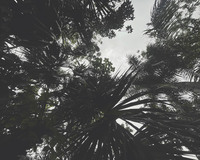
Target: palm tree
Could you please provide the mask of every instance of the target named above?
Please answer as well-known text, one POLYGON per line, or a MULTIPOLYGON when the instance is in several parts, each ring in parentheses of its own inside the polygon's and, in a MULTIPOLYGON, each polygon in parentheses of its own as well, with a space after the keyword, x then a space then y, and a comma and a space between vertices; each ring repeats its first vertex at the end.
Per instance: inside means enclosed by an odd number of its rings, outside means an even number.
POLYGON ((1 24, 3 24, 1 28, 1 42, 5 41, 10 44, 26 47, 41 47, 46 46, 50 44, 54 41, 62 39, 63 43, 67 45, 75 42, 87 44, 87 48, 91 43, 91 39, 94 38, 95 34, 99 34, 102 36, 111 36, 115 30, 120 29, 123 27, 125 21, 134 19, 134 11, 130 0, 125 1, 123 0, 115 1, 117 0, 111 0, 107 1, 101 0, 97 2, 93 0, 84 0, 80 2, 76 0, 74 1, 66 0, 68 1, 56 0, 55 1, 49 0, 37 1, 29 0, 31 1, 13 0, 7 1, 3 0, 1 10, 2 13, 1 24))
MULTIPOLYGON (((149 159, 156 160, 162 159, 164 160, 175 159, 192 159, 185 156, 189 154, 199 155, 200 134, 199 136, 199 111, 198 106, 192 106, 192 102, 188 100, 180 99, 180 92, 176 89, 184 90, 189 88, 182 87, 183 83, 170 83, 176 72, 169 65, 160 69, 160 61, 155 60, 148 63, 138 63, 132 66, 129 70, 119 77, 115 75, 113 78, 107 77, 101 77, 95 78, 95 76, 88 74, 86 76, 76 77, 69 81, 58 94, 59 104, 53 111, 51 115, 56 129, 56 134, 47 138, 44 150, 47 149, 46 156, 50 158, 57 157, 74 160, 81 159, 101 160, 104 159, 115 160, 122 159, 127 160, 136 159, 145 160, 149 159), (136 132, 131 132, 117 123, 118 119, 128 124, 136 132), (147 73, 147 69, 154 71, 155 67, 157 70, 153 76, 147 73), (166 75, 162 69, 169 71, 166 75), (156 83, 152 83, 155 79, 156 77, 156 83), (161 73, 162 77, 158 78, 161 73)), ((169 2, 176 6, 176 3, 168 1, 162 1, 167 7, 169 2)), ((165 13, 170 13, 168 19, 174 16, 166 9, 165 13)), ((177 8, 166 7, 175 12, 177 8)), ((197 85, 190 83, 190 87, 197 85)))
POLYGON ((160 0, 156 0, 154 6, 151 16, 151 23, 149 23, 150 28, 145 32, 156 39, 156 44, 151 45, 147 48, 147 52, 145 54, 147 59, 151 57, 158 61, 162 61, 165 66, 173 68, 174 66, 174 73, 178 74, 182 72, 189 76, 191 80, 198 80, 199 64, 199 56, 198 52, 199 44, 199 18, 196 13, 199 7, 199 3, 193 0, 189 2, 184 0, 182 1, 176 0, 168 1, 160 0))
POLYGON ((93 76, 88 75, 82 79, 74 79, 63 89, 58 108, 53 111, 52 116, 56 119, 57 131, 57 137, 51 137, 46 145, 47 148, 51 148, 51 152, 46 155, 50 158, 52 154, 62 158, 75 160, 80 159, 103 160, 101 159, 120 160, 138 159, 145 160, 150 159, 154 160, 163 159, 191 159, 182 156, 189 154, 198 154, 199 146, 199 127, 198 114, 193 111, 187 112, 179 109, 179 105, 174 101, 167 99, 163 99, 161 95, 166 94, 166 91, 173 92, 173 89, 168 86, 152 86, 148 88, 143 87, 139 88, 137 82, 138 78, 142 76, 144 67, 140 64, 137 66, 132 67, 119 77, 115 76, 112 78, 101 77, 97 79, 93 76), (118 119, 128 124, 135 132, 126 129, 117 122, 118 119), (137 90, 127 92, 131 86, 137 86, 137 90), (151 98, 153 94, 160 98, 151 98), (188 150, 183 149, 185 146, 188 150))
POLYGON ((93 53, 91 50, 90 42, 95 33, 104 36, 113 36, 113 29, 121 29, 126 19, 133 19, 133 9, 129 1, 108 1, 76 1, 26 1, 18 0, 16 1, 4 1, 4 7, 8 9, 9 14, 5 16, 9 21, 3 28, 6 32, 2 32, 1 47, 2 51, 0 72, 2 77, 1 84, 6 94, 1 102, 2 109, 1 116, 1 139, 0 152, 5 152, 0 155, 6 156, 6 151, 13 153, 6 157, 15 160, 19 154, 24 154, 26 150, 38 143, 42 143, 41 138, 44 140, 43 145, 44 155, 49 159, 57 159, 55 158, 77 160, 81 159, 102 160, 106 159, 113 160, 125 160, 138 159, 142 160, 173 159, 190 159, 182 157, 187 154, 199 154, 199 114, 198 109, 181 109, 180 105, 188 107, 188 101, 179 101, 170 95, 175 94, 174 88, 169 85, 153 85, 149 84, 145 86, 141 83, 146 76, 145 69, 149 67, 148 63, 139 63, 134 65, 121 76, 117 75, 112 77, 108 74, 102 74, 101 70, 97 75, 95 70, 106 67, 97 67, 91 71, 87 69, 88 72, 82 72, 78 74, 73 69, 73 76, 61 75, 59 68, 72 54, 75 58, 81 52, 87 51, 85 47, 93 53), (10 44, 14 47, 23 46, 24 61, 11 51, 10 44), (119 119, 129 125, 136 132, 132 132, 120 125, 117 121, 119 119), (58 41, 63 37, 63 46, 60 46, 58 41), (75 41, 75 50, 71 45, 75 41), (10 62, 8 67, 5 62, 10 62), (49 19, 45 17, 51 15, 49 19), (167 98, 170 96, 175 99, 167 98))

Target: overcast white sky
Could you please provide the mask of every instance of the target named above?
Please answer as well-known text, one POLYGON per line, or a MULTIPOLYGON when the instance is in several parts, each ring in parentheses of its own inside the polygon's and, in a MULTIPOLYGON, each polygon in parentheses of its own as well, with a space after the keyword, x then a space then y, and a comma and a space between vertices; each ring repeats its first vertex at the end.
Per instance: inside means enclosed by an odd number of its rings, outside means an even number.
POLYGON ((154 0, 132 0, 133 5, 135 10, 134 14, 136 18, 132 21, 127 23, 127 24, 131 24, 133 28, 133 32, 128 34, 127 32, 122 31, 117 33, 116 37, 112 39, 104 38, 103 40, 102 38, 103 44, 99 46, 103 57, 109 58, 110 60, 113 64, 116 70, 121 69, 119 70, 124 70, 128 68, 127 60, 127 56, 131 54, 137 54, 138 49, 139 50, 145 50, 145 49, 147 45, 151 40, 148 36, 144 35, 144 30, 148 28, 146 24, 150 22, 150 13, 152 9, 154 2, 154 0))

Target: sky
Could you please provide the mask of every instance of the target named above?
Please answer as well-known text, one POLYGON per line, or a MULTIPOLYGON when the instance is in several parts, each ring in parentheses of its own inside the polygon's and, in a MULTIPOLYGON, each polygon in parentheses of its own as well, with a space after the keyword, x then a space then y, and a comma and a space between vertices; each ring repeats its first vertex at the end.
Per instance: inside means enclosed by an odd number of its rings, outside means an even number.
POLYGON ((154 1, 155 0, 132 0, 135 12, 134 13, 135 18, 133 21, 125 23, 129 25, 131 24, 133 28, 133 32, 132 33, 128 33, 122 30, 121 32, 117 32, 116 37, 111 39, 107 38, 103 38, 102 41, 103 43, 99 46, 102 54, 102 57, 107 58, 112 62, 114 67, 115 67, 115 71, 122 70, 122 71, 128 68, 128 58, 127 60, 128 55, 137 54, 138 54, 146 48, 147 44, 148 44, 153 41, 152 39, 148 38, 148 36, 144 34, 144 30, 148 29, 146 24, 150 22, 150 14, 153 7, 154 1), (136 52, 141 51, 138 53, 136 52))

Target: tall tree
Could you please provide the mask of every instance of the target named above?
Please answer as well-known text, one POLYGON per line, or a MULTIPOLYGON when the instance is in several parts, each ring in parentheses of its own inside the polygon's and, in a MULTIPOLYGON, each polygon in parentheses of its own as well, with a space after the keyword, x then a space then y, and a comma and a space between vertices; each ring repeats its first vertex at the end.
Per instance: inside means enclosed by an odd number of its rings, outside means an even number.
POLYGON ((195 110, 191 110, 187 111, 187 104, 185 104, 185 110, 180 108, 174 101, 159 97, 159 99, 152 98, 148 95, 162 95, 174 90, 167 86, 153 86, 150 88, 138 88, 127 95, 127 90, 132 86, 138 86, 138 80, 143 74, 144 67, 141 65, 133 67, 120 77, 108 78, 96 78, 93 74, 89 73, 83 77, 73 79, 63 89, 60 94, 59 107, 53 110, 53 117, 56 118, 57 126, 57 136, 49 137, 44 148, 44 154, 47 158, 57 157, 69 159, 128 159, 139 159, 143 160, 152 159, 190 159, 181 157, 188 154, 197 154, 199 145, 198 141, 199 137, 198 129, 197 125, 199 125, 198 118, 199 113, 194 114, 195 110), (115 121, 119 118, 129 124, 136 132, 132 133, 121 126, 115 121), (187 147, 189 151, 184 150, 182 147, 187 147), (140 127, 135 123, 140 123, 143 127, 140 127))
MULTIPOLYGON (((199 114, 199 105, 195 102, 199 102, 199 56, 198 52, 199 48, 199 15, 197 14, 200 4, 196 1, 184 1, 174 0, 170 1, 158 0, 155 3, 152 14, 151 23, 149 24, 151 28, 146 31, 151 37, 155 38, 155 43, 148 46, 146 51, 142 53, 143 57, 148 65, 144 72, 147 75, 140 79, 139 84, 143 84, 143 87, 162 86, 169 86, 172 90, 171 92, 170 89, 165 90, 166 98, 174 102, 177 106, 181 112, 187 112, 194 116, 194 113, 199 114)), ((198 146, 200 143, 199 139, 197 137, 197 146, 188 147, 189 150, 198 151, 198 146)), ((132 57, 129 62, 133 64, 137 62, 137 58, 132 57)), ((153 99, 158 99, 161 97, 153 95, 153 99)), ((172 141, 173 140, 167 140, 168 143, 172 143, 172 141)), ((169 106, 165 109, 169 111, 169 106)), ((197 129, 200 125, 196 124, 197 129)), ((198 157, 199 153, 197 152, 196 154, 198 157)), ((175 138, 173 141, 177 141, 175 138)))
POLYGON ((146 63, 135 62, 123 75, 110 76, 113 69, 112 65, 108 59, 103 59, 95 55, 99 48, 93 42, 96 35, 114 37, 114 30, 122 28, 126 20, 133 19, 133 8, 129 0, 106 1, 102 0, 98 1, 89 0, 75 1, 50 0, 36 1, 9 0, 2 2, 1 12, 5 15, 0 19, 3 23, 2 30, 0 68, 2 90, 0 102, 1 107, 0 120, 0 154, 5 159, 19 159, 19 155, 25 155, 27 149, 35 149, 39 143, 43 159, 67 159, 74 160, 81 159, 102 160, 107 159, 111 160, 132 159, 148 160, 188 159, 183 157, 188 154, 199 154, 199 112, 196 106, 191 110, 189 101, 179 100, 178 94, 173 86, 164 84, 173 77, 170 66, 162 67, 156 76, 157 80, 152 86, 153 80, 147 69, 154 73, 154 68, 159 69, 157 61, 146 63), (119 118, 137 131, 133 133, 117 123, 119 118), (160 72, 164 76, 158 80, 160 72), (163 69, 169 72, 163 74, 163 69), (184 151, 183 147, 189 149, 184 151))
POLYGON ((148 34, 156 39, 156 43, 148 47, 146 54, 146 58, 153 56, 153 59, 158 59, 154 61, 161 61, 167 65, 168 65, 168 68, 173 66, 177 73, 183 71, 187 72, 191 75, 193 71, 193 76, 198 75, 199 65, 198 66, 199 60, 199 56, 198 52, 199 44, 199 18, 198 11, 200 4, 196 1, 190 1, 174 0, 170 1, 156 0, 152 14, 151 23, 149 23, 151 28, 147 30, 148 34))
POLYGON ((26 150, 41 142, 41 138, 45 135, 52 135, 53 122, 49 116, 49 107, 58 105, 57 98, 50 92, 60 90, 67 81, 73 74, 63 71, 62 66, 68 70, 72 69, 74 64, 75 59, 81 56, 92 56, 96 54, 98 48, 94 41, 96 35, 107 36, 111 37, 114 36, 114 30, 121 29, 124 25, 125 21, 133 19, 133 8, 130 1, 106 1, 102 0, 97 2, 92 0, 74 1, 68 0, 64 1, 60 0, 32 0, 28 1, 16 0, 2 0, 0 9, 1 15, 0 21, 1 23, 0 31, 1 35, 0 48, 0 72, 1 80, 0 103, 1 107, 0 150, 1 155, 7 159, 17 159, 18 155, 25 154, 26 150))

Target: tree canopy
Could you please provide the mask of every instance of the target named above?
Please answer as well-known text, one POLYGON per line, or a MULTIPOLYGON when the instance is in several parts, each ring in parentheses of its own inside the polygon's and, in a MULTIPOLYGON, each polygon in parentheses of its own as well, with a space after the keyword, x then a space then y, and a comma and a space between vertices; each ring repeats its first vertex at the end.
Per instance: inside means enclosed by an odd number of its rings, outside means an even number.
POLYGON ((101 58, 97 42, 99 36, 113 38, 117 30, 125 27, 129 33, 133 29, 129 26, 125 26, 125 22, 134 19, 134 10, 130 0, 83 0, 79 1, 75 0, 2 0, 0 10, 1 14, 0 37, 0 110, 0 155, 3 159, 16 160, 24 159, 53 160, 57 159, 62 160, 130 160, 134 159, 145 160, 191 160, 187 155, 195 155, 197 158, 200 154, 199 91, 199 37, 199 17, 193 17, 195 10, 200 5, 197 1, 175 0, 170 1, 156 0, 154 5, 150 27, 152 27, 146 32, 155 38, 155 43, 148 46, 146 51, 142 53, 143 59, 141 60, 133 56, 130 60, 130 68, 122 74, 113 74, 114 68, 108 58, 101 58), (190 81, 180 82, 176 75, 184 75, 190 76, 190 81), (127 125, 120 125, 119 119, 127 125), (183 28, 182 24, 187 24, 183 28))

